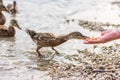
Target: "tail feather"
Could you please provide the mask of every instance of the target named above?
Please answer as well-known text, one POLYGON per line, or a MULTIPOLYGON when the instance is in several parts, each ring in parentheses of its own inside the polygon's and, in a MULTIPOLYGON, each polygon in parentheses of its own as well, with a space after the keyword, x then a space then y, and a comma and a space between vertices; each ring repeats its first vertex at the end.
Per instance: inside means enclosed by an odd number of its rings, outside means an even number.
POLYGON ((32 37, 33 37, 37 34, 34 30, 26 29, 26 32, 32 37))

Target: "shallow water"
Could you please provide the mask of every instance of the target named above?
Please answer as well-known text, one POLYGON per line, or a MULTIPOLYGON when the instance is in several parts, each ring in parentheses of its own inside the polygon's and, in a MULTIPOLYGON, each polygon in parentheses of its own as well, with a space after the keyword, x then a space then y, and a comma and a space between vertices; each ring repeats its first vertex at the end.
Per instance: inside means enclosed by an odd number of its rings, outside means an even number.
MULTIPOLYGON (((37 58, 37 53, 35 52, 36 46, 34 42, 31 39, 25 32, 27 28, 35 30, 39 32, 50 32, 55 34, 56 35, 65 34, 69 33, 73 31, 79 31, 84 34, 90 36, 99 36, 101 32, 97 32, 93 31, 91 32, 87 29, 85 29, 79 26, 77 20, 85 20, 103 22, 108 22, 118 24, 120 21, 120 10, 118 6, 111 5, 110 2, 115 1, 113 0, 28 0, 15 0, 17 1, 20 12, 15 19, 17 19, 22 29, 23 30, 20 30, 16 29, 16 36, 11 38, 0 38, 0 80, 11 80, 51 80, 50 76, 46 75, 47 71, 39 68, 43 65, 47 65, 50 61, 40 61, 38 57, 37 58), (68 24, 64 23, 66 18, 69 19, 75 19, 75 22, 72 22, 68 24)), ((77 49, 83 50, 86 48, 91 51, 93 51, 92 46, 94 45, 85 45, 82 40, 70 40, 65 43, 55 48, 62 54, 67 55, 78 54, 77 49)), ((70 63, 77 64, 76 62, 72 62, 67 60, 62 55, 60 56, 55 56, 53 60, 53 61, 60 62, 66 62, 70 63)), ((48 57, 55 53, 54 52, 49 48, 44 48, 40 50, 44 53, 42 54, 48 57)), ((10 20, 12 18, 9 14, 5 13, 4 14, 6 15, 7 19, 6 25, 8 25, 10 20)), ((8 3, 12 3, 13 0, 4 0, 4 4, 7 5, 8 3)), ((115 41, 104 44, 105 45, 112 45, 112 44, 117 42, 118 41, 115 41)), ((107 29, 112 28, 114 27, 107 27, 107 29)), ((100 50, 96 50, 97 53, 100 50)), ((102 45, 103 44, 99 45, 102 46, 102 45)))

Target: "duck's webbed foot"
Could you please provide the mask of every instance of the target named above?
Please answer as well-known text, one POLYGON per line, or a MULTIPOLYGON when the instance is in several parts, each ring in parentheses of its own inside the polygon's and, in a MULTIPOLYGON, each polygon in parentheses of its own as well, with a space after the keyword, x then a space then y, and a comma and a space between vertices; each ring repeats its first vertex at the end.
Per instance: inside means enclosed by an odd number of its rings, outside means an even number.
POLYGON ((39 50, 43 47, 40 46, 37 46, 36 52, 37 51, 39 57, 43 57, 42 56, 39 50))
POLYGON ((52 50, 56 51, 55 52, 55 53, 60 54, 57 50, 54 49, 54 47, 52 47, 52 50))

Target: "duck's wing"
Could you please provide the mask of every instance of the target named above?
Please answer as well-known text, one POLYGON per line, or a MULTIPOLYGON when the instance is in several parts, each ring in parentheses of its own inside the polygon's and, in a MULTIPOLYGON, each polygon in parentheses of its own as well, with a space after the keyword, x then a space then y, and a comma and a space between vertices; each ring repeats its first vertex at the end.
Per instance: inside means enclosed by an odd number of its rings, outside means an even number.
POLYGON ((34 39, 42 42, 46 42, 50 40, 55 39, 55 36, 51 33, 38 33, 38 34, 34 36, 34 39))
POLYGON ((0 29, 0 37, 4 37, 8 36, 8 31, 5 29, 0 29))
POLYGON ((49 38, 55 38, 55 35, 51 33, 43 33, 44 35, 44 37, 49 38))

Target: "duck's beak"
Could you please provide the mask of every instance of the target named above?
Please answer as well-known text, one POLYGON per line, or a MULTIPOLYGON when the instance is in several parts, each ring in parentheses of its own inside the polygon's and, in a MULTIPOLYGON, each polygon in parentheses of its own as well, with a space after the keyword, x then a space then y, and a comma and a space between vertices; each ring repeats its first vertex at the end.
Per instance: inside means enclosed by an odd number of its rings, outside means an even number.
POLYGON ((16 27, 21 30, 23 29, 16 23, 16 27))
POLYGON ((82 34, 81 39, 86 39, 90 37, 84 35, 83 35, 82 34))
POLYGON ((8 13, 10 13, 8 9, 3 10, 8 13))

